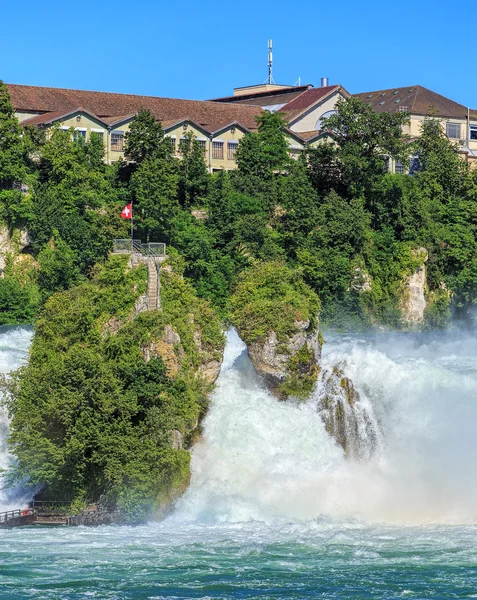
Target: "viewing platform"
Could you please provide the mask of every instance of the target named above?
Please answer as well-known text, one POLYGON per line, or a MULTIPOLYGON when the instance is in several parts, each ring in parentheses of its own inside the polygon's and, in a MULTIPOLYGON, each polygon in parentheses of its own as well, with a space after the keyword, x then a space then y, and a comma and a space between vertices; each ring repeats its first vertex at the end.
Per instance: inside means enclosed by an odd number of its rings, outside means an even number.
POLYGON ((91 505, 81 512, 74 511, 71 502, 49 501, 34 501, 29 504, 28 508, 11 510, 0 513, 0 528, 26 526, 70 526, 111 524, 120 522, 120 513, 117 511, 109 511, 101 508, 96 505, 91 505))

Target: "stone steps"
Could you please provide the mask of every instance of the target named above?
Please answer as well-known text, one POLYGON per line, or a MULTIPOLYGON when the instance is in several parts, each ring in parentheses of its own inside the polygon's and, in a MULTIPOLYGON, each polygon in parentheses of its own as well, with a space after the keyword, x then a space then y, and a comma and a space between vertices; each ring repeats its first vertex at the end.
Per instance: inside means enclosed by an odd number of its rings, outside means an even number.
POLYGON ((148 288, 147 292, 148 298, 148 310, 160 310, 161 305, 160 300, 160 282, 158 274, 158 266, 155 260, 149 258, 148 263, 148 288))

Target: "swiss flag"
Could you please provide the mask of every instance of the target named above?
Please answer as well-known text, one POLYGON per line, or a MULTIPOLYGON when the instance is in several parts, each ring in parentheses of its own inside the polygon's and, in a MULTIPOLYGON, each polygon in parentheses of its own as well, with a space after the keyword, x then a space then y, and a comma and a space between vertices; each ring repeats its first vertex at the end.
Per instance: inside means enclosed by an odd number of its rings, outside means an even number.
POLYGON ((132 219, 132 204, 130 203, 125 206, 121 213, 121 217, 124 219, 132 219))

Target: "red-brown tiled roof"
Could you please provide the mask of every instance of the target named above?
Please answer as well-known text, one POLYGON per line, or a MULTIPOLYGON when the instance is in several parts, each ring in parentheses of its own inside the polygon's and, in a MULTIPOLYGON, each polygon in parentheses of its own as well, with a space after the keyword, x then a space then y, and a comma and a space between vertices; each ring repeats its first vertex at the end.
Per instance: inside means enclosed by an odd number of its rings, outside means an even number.
POLYGON ((279 112, 286 113, 288 121, 295 120, 294 119, 316 103, 340 88, 339 84, 338 85, 328 86, 317 88, 308 89, 281 108, 279 112))
POLYGON ((233 121, 238 121, 250 129, 256 129, 255 117, 261 113, 261 109, 256 106, 241 105, 203 101, 198 101, 102 92, 7 84, 13 106, 17 111, 46 112, 67 112, 81 106, 102 118, 133 114, 142 108, 149 109, 154 117, 159 121, 181 119, 186 115, 204 127, 215 130, 227 123, 233 121))
POLYGON ((467 118, 467 109, 466 107, 428 89, 419 85, 400 87, 356 94, 353 96, 357 97, 365 103, 370 104, 376 112, 397 112, 404 109, 412 114, 427 115, 432 107, 436 112, 436 116, 440 117, 463 118, 467 118))
POLYGON ((122 122, 133 117, 137 115, 137 112, 134 112, 126 115, 116 116, 111 116, 103 117, 103 121, 110 125, 122 122))
POLYGON ((47 125, 51 124, 55 121, 67 118, 76 113, 83 113, 88 115, 97 121, 107 126, 105 120, 98 117, 89 111, 81 107, 77 107, 68 111, 56 111, 44 113, 34 116, 21 122, 21 126, 32 125, 47 125))
POLYGON ((312 130, 314 131, 298 132, 299 136, 305 140, 308 140, 321 135, 325 131, 317 130, 312 130))

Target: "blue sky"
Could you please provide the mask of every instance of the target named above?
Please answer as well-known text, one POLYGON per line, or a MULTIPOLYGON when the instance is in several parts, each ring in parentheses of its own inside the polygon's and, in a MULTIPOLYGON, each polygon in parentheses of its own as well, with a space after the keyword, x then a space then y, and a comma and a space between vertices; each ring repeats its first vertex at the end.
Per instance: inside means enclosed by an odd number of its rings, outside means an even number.
POLYGON ((258 1, 219 2, 215 0, 151 1, 99 0, 34 2, 30 0, 0 1, 0 10, 3 4, 0 46, 0 76, 5 82, 201 99, 230 95, 234 87, 264 82, 267 75, 267 39, 274 38, 274 78, 277 83, 294 84, 300 76, 302 82, 318 85, 321 77, 328 76, 331 83, 340 83, 352 93, 384 88, 420 84, 473 108, 477 108, 477 78, 475 74, 474 31, 477 15, 477 2, 456 0, 421 0, 393 2, 370 0, 315 0, 262 2, 258 1))

